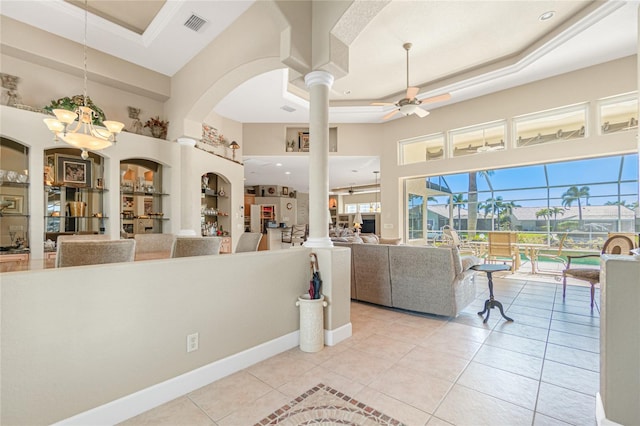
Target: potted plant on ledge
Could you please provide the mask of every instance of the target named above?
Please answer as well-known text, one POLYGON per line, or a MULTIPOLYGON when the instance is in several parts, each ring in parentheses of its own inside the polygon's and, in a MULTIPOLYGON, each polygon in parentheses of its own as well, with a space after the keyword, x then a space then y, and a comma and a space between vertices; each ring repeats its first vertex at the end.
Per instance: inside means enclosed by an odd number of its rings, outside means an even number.
POLYGON ((153 137, 157 138, 166 139, 168 130, 168 126, 169 122, 168 121, 160 120, 158 115, 157 117, 152 117, 147 120, 144 125, 145 128, 149 128, 153 137))

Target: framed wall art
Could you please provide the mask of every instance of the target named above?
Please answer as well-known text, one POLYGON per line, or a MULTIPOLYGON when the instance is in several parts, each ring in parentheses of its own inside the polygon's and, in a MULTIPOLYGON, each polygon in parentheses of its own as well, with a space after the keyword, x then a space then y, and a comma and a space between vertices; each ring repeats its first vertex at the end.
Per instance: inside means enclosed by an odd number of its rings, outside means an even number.
POLYGON ((92 160, 83 160, 79 158, 68 157, 60 155, 56 155, 56 182, 61 185, 81 187, 92 187, 92 160))
POLYGON ((0 203, 4 206, 6 206, 2 209, 2 213, 11 214, 22 214, 23 210, 23 200, 24 200, 23 196, 15 195, 2 195, 0 198, 0 203))
POLYGON ((299 151, 304 152, 308 152, 309 150, 309 142, 310 144, 309 136, 309 132, 300 132, 298 133, 299 145, 299 151))

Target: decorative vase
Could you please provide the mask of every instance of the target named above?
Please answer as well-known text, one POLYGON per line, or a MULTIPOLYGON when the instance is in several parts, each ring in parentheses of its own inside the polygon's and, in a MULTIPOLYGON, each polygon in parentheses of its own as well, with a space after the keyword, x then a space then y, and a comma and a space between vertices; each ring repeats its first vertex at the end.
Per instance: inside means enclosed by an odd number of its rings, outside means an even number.
POLYGON ((154 138, 161 138, 163 134, 164 130, 161 126, 151 126, 150 129, 151 133, 154 138))

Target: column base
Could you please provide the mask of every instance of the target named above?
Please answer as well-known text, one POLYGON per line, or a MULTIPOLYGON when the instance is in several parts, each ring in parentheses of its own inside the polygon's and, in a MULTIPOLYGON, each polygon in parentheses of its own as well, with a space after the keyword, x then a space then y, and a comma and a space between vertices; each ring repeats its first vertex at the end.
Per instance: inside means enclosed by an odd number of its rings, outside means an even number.
POLYGON ((311 237, 306 240, 303 245, 306 247, 313 248, 328 248, 333 247, 333 243, 329 237, 311 237))
POLYGON ((198 236, 198 235, 194 230, 190 229, 182 229, 176 234, 179 236, 198 236))

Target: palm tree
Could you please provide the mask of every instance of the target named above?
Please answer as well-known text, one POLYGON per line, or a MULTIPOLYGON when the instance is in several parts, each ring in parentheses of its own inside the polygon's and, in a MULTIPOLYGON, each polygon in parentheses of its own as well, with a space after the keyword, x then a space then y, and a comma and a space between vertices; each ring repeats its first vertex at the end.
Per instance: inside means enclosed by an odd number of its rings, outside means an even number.
POLYGON ((607 205, 619 205, 623 207, 631 208, 631 206, 629 205, 627 205, 627 201, 626 200, 623 200, 619 201, 608 201, 604 204, 607 205))
POLYGON ((469 233, 469 238, 473 238, 475 235, 477 227, 477 213, 480 206, 478 204, 477 181, 478 174, 488 179, 494 172, 490 170, 478 171, 469 172, 468 179, 468 222, 467 226, 469 233))
POLYGON ((581 198, 586 198, 588 201, 589 193, 589 187, 585 186, 579 188, 576 186, 571 186, 566 192, 562 194, 562 205, 565 207, 571 207, 574 201, 577 201, 578 205, 579 222, 579 226, 581 227, 582 221, 581 198))
POLYGON ((536 219, 537 218, 543 217, 546 221, 549 217, 550 219, 550 210, 546 208, 545 208, 535 212, 536 219))
POLYGON ((566 210, 560 207, 556 206, 549 209, 548 209, 550 214, 553 214, 554 218, 554 223, 553 228, 554 232, 556 230, 557 222, 557 215, 559 214, 564 215, 565 211, 566 210))
MULTIPOLYGON (((521 207, 521 205, 516 204, 512 201, 507 202, 499 201, 500 203, 500 208, 503 210, 500 212, 499 210, 498 214, 499 224, 503 222, 508 222, 508 228, 511 229, 511 224, 510 217, 509 217, 513 212, 513 208, 517 207, 521 207), (502 220, 500 218, 500 213, 505 213, 508 215, 504 216, 502 220)), ((502 197, 496 197, 501 199, 502 201, 502 197)))
POLYGON ((459 194, 455 194, 452 199, 453 202, 457 210, 458 222, 458 228, 456 229, 460 229, 462 228, 461 219, 461 209, 465 204, 468 200, 464 198, 464 194, 460 193, 459 194))
MULTIPOLYGON (((503 205, 502 198, 501 196, 495 197, 497 198, 490 197, 485 200, 485 217, 489 212, 492 213, 492 218, 498 218, 498 224, 499 222, 499 212, 503 205)), ((492 230, 495 230, 495 223, 492 219, 492 230)))

